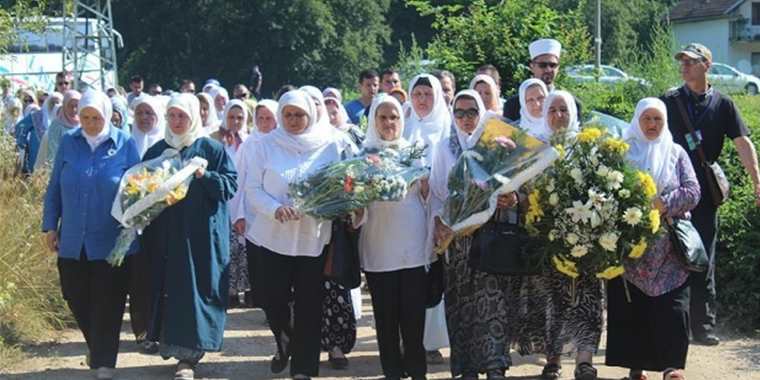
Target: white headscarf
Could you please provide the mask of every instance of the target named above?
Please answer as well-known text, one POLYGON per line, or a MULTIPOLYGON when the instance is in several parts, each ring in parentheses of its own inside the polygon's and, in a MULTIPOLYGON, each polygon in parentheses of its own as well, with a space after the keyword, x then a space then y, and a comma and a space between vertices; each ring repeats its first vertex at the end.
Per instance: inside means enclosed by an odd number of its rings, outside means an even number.
POLYGON ((675 165, 673 161, 677 158, 674 141, 667 122, 667 110, 665 104, 659 99, 650 97, 640 100, 637 105, 634 116, 629 127, 624 133, 623 138, 631 146, 626 157, 639 168, 648 172, 654 179, 657 184, 658 190, 662 191, 672 180, 675 175, 675 165), (660 112, 665 124, 656 140, 649 140, 641 130, 639 120, 643 113, 651 108, 660 112))
POLYGON ((136 120, 131 131, 131 135, 135 141, 139 154, 142 157, 148 149, 163 138, 165 133, 165 110, 160 100, 148 94, 142 94, 142 95, 133 100, 134 109, 136 114, 138 106, 144 104, 151 108, 156 117, 156 122, 150 131, 146 133, 138 128, 136 120))
MULTIPOLYGON (((274 117, 276 124, 279 124, 278 111, 277 113, 278 103, 271 99, 263 99, 258 102, 255 108, 253 116, 254 120, 254 127, 251 133, 251 138, 259 139, 267 134, 261 132, 256 124, 257 119, 257 115, 259 107, 263 107, 270 111, 274 117)), ((277 125, 274 127, 277 128, 277 125)))
POLYGON ((214 110, 217 114, 217 119, 223 119, 222 113, 223 115, 224 110, 220 110, 216 108, 216 100, 217 96, 221 96, 229 102, 229 95, 226 89, 218 85, 215 85, 210 88, 208 92, 212 99, 210 106, 210 110, 214 110))
POLYGON ((403 110, 401 104, 394 97, 384 93, 379 93, 374 97, 370 107, 366 137, 366 138, 362 146, 370 148, 384 148, 392 146, 401 147, 409 146, 409 142, 403 137, 404 133, 404 123, 403 110), (396 139, 391 141, 383 140, 376 128, 376 117, 377 109, 384 104, 390 104, 395 107, 399 115, 401 126, 400 136, 396 139))
POLYGON ((317 108, 318 106, 317 112, 320 113, 321 111, 321 116, 318 122, 327 122, 329 125, 329 117, 327 114, 326 105, 325 107, 324 97, 319 89, 313 86, 307 85, 300 88, 300 89, 308 94, 312 99, 318 103, 317 108))
POLYGON ((180 150, 193 144, 202 134, 202 130, 199 100, 195 95, 187 93, 181 93, 173 96, 170 100, 167 106, 167 119, 169 109, 174 108, 178 109, 185 113, 190 118, 190 127, 181 135, 176 135, 168 125, 165 129, 165 139, 168 145, 178 150, 180 150))
POLYGON ((93 136, 89 135, 83 127, 82 129, 82 133, 93 151, 109 137, 112 113, 112 106, 110 98, 104 93, 101 91, 92 89, 85 92, 79 103, 78 111, 80 115, 80 121, 82 112, 86 108, 90 108, 96 110, 104 120, 104 125, 102 129, 97 135, 93 136))
POLYGON ((312 99, 305 91, 299 90, 291 90, 282 95, 278 103, 278 107, 276 115, 278 122, 278 127, 268 135, 278 144, 284 148, 300 153, 309 152, 320 148, 334 140, 334 129, 327 123, 321 123, 317 122, 317 113, 316 108, 312 99), (286 106, 294 106, 304 111, 308 118, 308 122, 307 126, 303 132, 299 134, 292 134, 287 131, 284 126, 285 119, 282 114, 283 110, 286 106))
POLYGON ((215 132, 219 129, 221 122, 219 119, 214 103, 214 99, 208 93, 202 92, 196 96, 203 97, 209 106, 208 115, 206 121, 203 125, 203 129, 206 134, 209 135, 215 132))
MULTIPOLYGON (((490 87, 492 94, 492 98, 496 101, 496 105, 497 109, 487 111, 497 112, 501 112, 501 106, 499 103, 500 95, 500 91, 495 81, 491 76, 484 74, 478 74, 470 81, 469 89, 475 90, 476 85, 480 82, 484 82, 490 87)), ((482 96, 481 99, 482 102, 482 96)))
POLYGON ((433 89, 434 98, 432 110, 426 117, 420 117, 415 110, 413 106, 410 107, 410 115, 405 121, 405 126, 404 137, 410 142, 414 142, 420 140, 428 145, 427 151, 432 152, 436 143, 442 139, 448 137, 451 123, 451 119, 450 112, 445 100, 439 80, 435 76, 428 74, 420 74, 413 78, 409 86, 409 93, 410 97, 417 82, 423 78, 427 79, 430 83, 433 89))
POLYGON ((332 87, 326 87, 322 92, 323 97, 326 98, 330 97, 338 99, 338 103, 342 103, 343 102, 342 95, 341 91, 336 88, 332 87))
POLYGON ((63 102, 63 94, 53 91, 43 103, 42 112, 42 117, 43 125, 47 128, 55 117, 58 109, 63 102), (53 104, 53 100, 58 100, 58 104, 53 104))
POLYGON ((486 108, 478 92, 473 89, 459 91, 452 100, 452 120, 454 120, 453 109, 455 106, 458 99, 463 96, 468 96, 474 99, 477 105, 479 116, 479 120, 475 130, 470 134, 466 133, 457 126, 455 121, 452 121, 455 130, 457 134, 457 138, 462 149, 465 150, 471 149, 476 145, 482 134, 487 116, 486 108))
MULTIPOLYGON (((335 125, 332 126, 343 132, 347 132, 351 129, 352 125, 350 123, 350 119, 346 109, 341 102, 339 98, 332 96, 325 97, 325 102, 328 100, 332 100, 337 105, 338 111, 338 119, 339 125, 335 126, 335 125)), ((402 119, 404 117, 403 112, 401 115, 402 119)))
POLYGON ((577 112, 577 108, 574 97, 569 92, 561 90, 555 90, 548 95, 544 102, 542 113, 542 116, 544 120, 544 128, 533 132, 528 132, 533 136, 545 142, 549 141, 554 132, 549 125, 548 113, 552 103, 553 103, 556 98, 562 98, 565 102, 568 109, 568 121, 567 132, 572 135, 577 133, 579 129, 579 124, 577 112))
POLYGON ((520 85, 519 90, 520 118, 520 127, 524 130, 529 132, 530 134, 541 133, 545 127, 544 117, 539 117, 537 118, 531 115, 526 104, 526 94, 528 89, 533 86, 539 86, 545 96, 548 96, 549 92, 545 84, 541 79, 531 78, 526 80, 520 85))

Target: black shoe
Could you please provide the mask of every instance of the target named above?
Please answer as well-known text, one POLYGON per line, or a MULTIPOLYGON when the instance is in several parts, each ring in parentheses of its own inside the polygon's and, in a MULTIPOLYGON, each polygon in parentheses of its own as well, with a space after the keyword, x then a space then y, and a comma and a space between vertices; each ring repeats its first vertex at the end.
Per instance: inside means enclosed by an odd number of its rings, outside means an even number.
POLYGON ((333 355, 328 355, 328 362, 329 362, 332 369, 339 370, 343 370, 347 368, 349 363, 348 359, 345 357, 338 358, 331 356, 333 355))
POLYGON ((597 380, 597 371, 591 364, 586 362, 582 362, 577 365, 574 374, 575 380, 597 380))
POLYGON ((555 380, 560 379, 562 373, 560 365, 555 363, 550 363, 545 365, 542 372, 541 377, 544 380, 555 380))
POLYGON ((694 343, 701 345, 708 346, 716 346, 720 344, 720 339, 716 336, 713 334, 708 334, 710 333, 703 335, 695 335, 693 338, 694 343))
POLYGON ((487 380, 506 380, 507 378, 505 375, 505 371, 500 369, 496 369, 492 370, 488 370, 486 374, 487 378, 487 380))
POLYGON ((289 356, 278 353, 278 354, 273 357, 270 364, 270 368, 271 372, 276 374, 282 372, 288 365, 289 360, 289 356))

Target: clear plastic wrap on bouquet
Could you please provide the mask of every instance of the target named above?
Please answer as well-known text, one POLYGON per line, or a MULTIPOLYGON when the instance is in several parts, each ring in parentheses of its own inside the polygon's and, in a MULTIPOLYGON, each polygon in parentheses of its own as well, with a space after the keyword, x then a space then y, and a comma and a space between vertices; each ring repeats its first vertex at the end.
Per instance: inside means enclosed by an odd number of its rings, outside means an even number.
POLYGON ((355 157, 331 164, 320 169, 306 178, 290 185, 290 194, 294 207, 304 213, 320 219, 331 220, 347 215, 354 210, 362 208, 375 201, 398 201, 405 197, 410 186, 417 180, 428 175, 429 170, 415 163, 424 155, 425 147, 417 145, 398 149, 390 148, 379 150, 366 150, 355 157))
POLYGON ((193 176, 199 168, 205 168, 208 162, 198 156, 184 162, 176 149, 167 149, 160 156, 133 166, 123 175, 111 212, 112 216, 124 227, 119 235, 115 246, 107 258, 108 262, 115 267, 121 265, 133 241, 164 209, 184 199, 193 176))
MULTIPOLYGON (((498 118, 493 118, 486 121, 482 135, 474 148, 464 151, 457 160, 449 175, 448 185, 449 195, 445 202, 441 220, 451 228, 456 235, 464 235, 470 233, 488 221, 496 210, 498 196, 516 191, 525 183, 540 174, 558 158, 558 153, 550 145, 543 143, 516 127, 510 125, 498 118)), ((449 242, 444 242, 437 247, 438 252, 445 250, 449 242)))

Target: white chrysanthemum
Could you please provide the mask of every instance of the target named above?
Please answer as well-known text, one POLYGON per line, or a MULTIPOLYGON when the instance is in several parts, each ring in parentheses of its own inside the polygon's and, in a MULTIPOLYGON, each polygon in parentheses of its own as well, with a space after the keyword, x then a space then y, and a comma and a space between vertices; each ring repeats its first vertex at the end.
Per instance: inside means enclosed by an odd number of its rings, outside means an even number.
POLYGON ((583 175, 582 171, 578 168, 573 168, 570 172, 570 176, 579 184, 583 184, 583 175))
POLYGON ((608 172, 607 179, 608 183, 608 187, 615 190, 620 189, 624 180, 624 174, 621 172, 615 170, 608 172))
POLYGON ((616 250, 619 237, 617 234, 610 232, 602 235, 599 239, 599 244, 606 250, 612 252, 616 250))
POLYGON ((549 197, 549 204, 553 206, 556 206, 559 202, 559 197, 556 193, 552 193, 549 197))
POLYGON ((577 234, 573 233, 570 233, 566 235, 565 239, 567 243, 571 245, 575 245, 577 244, 579 240, 579 236, 577 234))
POLYGON ((604 165, 599 165, 599 166, 596 171, 596 174, 601 177, 605 177, 606 178, 610 171, 610 169, 604 165))
POLYGON ((570 253, 572 257, 580 258, 584 256, 588 253, 588 249, 586 246, 582 245, 577 245, 572 248, 572 249, 570 253))
POLYGON ((618 194, 622 199, 626 199, 630 197, 631 195, 630 191, 627 189, 621 189, 618 193, 618 194))
POLYGON ((626 223, 632 226, 635 226, 639 224, 644 213, 637 207, 627 208, 623 215, 623 218, 626 223))
POLYGON ((553 179, 549 181, 549 182, 546 186, 546 191, 550 193, 554 191, 555 187, 554 181, 553 179))

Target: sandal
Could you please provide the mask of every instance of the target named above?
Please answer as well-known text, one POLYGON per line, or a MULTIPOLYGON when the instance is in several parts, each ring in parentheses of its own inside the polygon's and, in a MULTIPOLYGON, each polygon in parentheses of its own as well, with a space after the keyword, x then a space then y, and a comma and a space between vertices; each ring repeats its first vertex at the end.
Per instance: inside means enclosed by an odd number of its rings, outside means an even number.
POLYGON ((575 380, 597 380, 597 369, 593 367, 591 363, 586 362, 582 362, 577 364, 574 374, 575 380))
POLYGON ((685 377, 681 369, 668 368, 670 369, 666 369, 663 373, 663 380, 685 380, 685 377))
POLYGON ((542 371, 541 378, 544 380, 556 380, 560 379, 562 373, 560 364, 554 363, 549 363, 544 366, 542 371))

